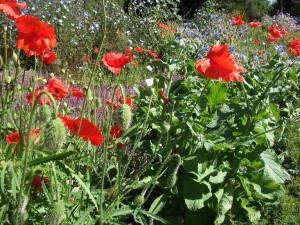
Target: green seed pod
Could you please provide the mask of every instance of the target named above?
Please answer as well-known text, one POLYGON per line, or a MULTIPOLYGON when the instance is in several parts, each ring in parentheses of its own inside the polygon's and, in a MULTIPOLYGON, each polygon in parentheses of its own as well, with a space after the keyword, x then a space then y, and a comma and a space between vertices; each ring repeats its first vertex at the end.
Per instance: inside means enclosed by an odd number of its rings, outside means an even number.
POLYGON ((48 224, 51 225, 60 225, 65 219, 65 206, 63 201, 61 200, 58 201, 53 203, 53 204, 49 212, 48 219, 48 224))
POLYGON ((134 200, 133 203, 134 206, 139 207, 143 205, 145 201, 145 199, 143 195, 137 195, 134 200))
POLYGON ((63 122, 58 118, 51 120, 46 124, 44 138, 44 147, 50 151, 56 151, 61 148, 65 140, 65 128, 63 122))
POLYGON ((39 109, 38 120, 43 123, 43 122, 47 122, 49 121, 51 117, 51 113, 50 109, 48 105, 42 105, 39 109))
POLYGON ((119 120, 119 124, 121 127, 122 131, 124 131, 128 129, 131 123, 132 115, 132 113, 130 107, 126 104, 122 104, 119 108, 119 114, 118 118, 119 120))

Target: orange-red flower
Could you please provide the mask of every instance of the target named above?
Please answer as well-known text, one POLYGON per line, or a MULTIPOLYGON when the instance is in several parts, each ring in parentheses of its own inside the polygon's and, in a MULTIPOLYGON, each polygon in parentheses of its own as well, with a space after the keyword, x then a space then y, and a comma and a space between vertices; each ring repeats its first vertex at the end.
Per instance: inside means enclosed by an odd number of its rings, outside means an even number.
POLYGON ((85 56, 83 57, 84 61, 86 61, 87 62, 91 60, 91 58, 87 56, 85 56))
MULTIPOLYGON (((12 133, 6 135, 6 142, 9 144, 13 143, 14 144, 18 144, 20 141, 20 137, 19 132, 16 131, 12 133)), ((30 139, 33 139, 36 135, 40 133, 41 130, 39 129, 33 129, 30 134, 30 139)), ((35 143, 35 144, 39 142, 40 138, 37 138, 34 143, 35 143)), ((27 139, 26 135, 25 134, 24 141, 28 140, 27 139)))
POLYGON ((295 39, 291 40, 291 41, 288 46, 288 52, 295 55, 299 55, 300 53, 300 41, 295 39))
POLYGON ((50 51, 46 51, 48 52, 44 52, 43 54, 38 54, 37 57, 42 63, 47 65, 53 63, 56 59, 55 53, 54 53, 50 51))
POLYGON ((20 13, 17 9, 25 9, 27 7, 26 3, 17 3, 16 0, 0 0, 0 11, 1 11, 7 15, 9 19, 14 20, 18 18, 21 14, 20 13))
POLYGON ((157 26, 163 29, 172 32, 170 33, 175 33, 176 31, 176 29, 167 25, 164 23, 160 21, 158 21, 157 24, 157 26))
POLYGON ((131 60, 135 58, 132 56, 126 56, 121 53, 117 53, 111 52, 106 54, 105 54, 102 59, 102 60, 104 64, 112 73, 117 74, 121 72, 122 67, 129 63, 130 59, 131 60))
POLYGON ((250 22, 249 25, 250 28, 257 28, 261 26, 261 23, 259 22, 250 22))
POLYGON ((253 42, 256 44, 259 44, 260 42, 257 38, 253 38, 253 42))
POLYGON ((84 94, 83 96, 83 90, 79 90, 73 87, 71 89, 71 96, 79 98, 83 98, 84 94))
POLYGON ((48 82, 46 91, 47 90, 56 100, 60 100, 65 97, 68 93, 68 86, 62 83, 62 82, 59 78, 55 77, 52 77, 48 82))
POLYGON ((120 138, 121 136, 121 127, 118 125, 114 125, 116 126, 111 127, 110 134, 113 139, 120 138))
POLYGON ((83 138, 83 140, 87 141, 89 140, 90 141, 92 145, 96 146, 100 145, 103 141, 103 137, 99 129, 91 122, 85 118, 82 118, 72 119, 66 116, 64 116, 58 115, 58 116, 62 121, 67 128, 75 135, 77 135, 83 138))
POLYGON ((143 52, 145 50, 141 47, 137 47, 133 49, 135 50, 135 51, 139 53, 143 52))
POLYGON ((268 29, 269 34, 271 35, 275 38, 282 38, 283 36, 279 30, 278 31, 277 24, 272 24, 274 25, 269 26, 268 29))
POLYGON ((239 26, 243 24, 244 23, 243 19, 241 15, 239 15, 234 17, 233 16, 231 23, 232 21, 232 25, 237 26, 239 26))
POLYGON ((195 63, 195 67, 198 72, 202 75, 211 79, 215 79, 220 80, 224 82, 237 81, 243 81, 243 77, 240 74, 240 72, 245 72, 246 70, 236 62, 234 56, 230 54, 229 48, 225 45, 213 45, 210 50, 206 57, 207 58, 200 59, 195 63))
POLYGON ((267 40, 268 43, 275 42, 280 38, 273 37, 269 32, 267 39, 267 40))
POLYGON ((38 18, 34 16, 25 15, 18 17, 15 21, 16 26, 18 30, 17 40, 16 43, 16 47, 25 51, 32 51, 36 54, 41 54, 48 51, 53 48, 57 45, 55 34, 53 27, 48 24, 43 22, 38 18))
POLYGON ((124 49, 124 53, 127 55, 132 55, 132 51, 130 49, 126 49, 125 51, 124 49))
POLYGON ((46 177, 42 178, 41 176, 35 175, 33 178, 32 183, 32 187, 37 190, 42 190, 42 180, 44 183, 45 184, 49 182, 49 179, 46 177))
POLYGON ((131 65, 134 66, 138 66, 138 62, 135 60, 131 62, 131 65))
POLYGON ((146 50, 146 53, 154 57, 154 58, 158 58, 159 54, 154 52, 151 50, 146 50))
MULTIPOLYGON (((38 95, 41 91, 45 90, 45 88, 44 87, 41 87, 37 88, 34 92, 34 93, 33 95, 31 91, 26 97, 26 100, 28 104, 33 104, 38 95)), ((38 105, 41 106, 45 104, 50 105, 51 103, 51 102, 48 96, 44 95, 43 96, 39 98, 38 105)))

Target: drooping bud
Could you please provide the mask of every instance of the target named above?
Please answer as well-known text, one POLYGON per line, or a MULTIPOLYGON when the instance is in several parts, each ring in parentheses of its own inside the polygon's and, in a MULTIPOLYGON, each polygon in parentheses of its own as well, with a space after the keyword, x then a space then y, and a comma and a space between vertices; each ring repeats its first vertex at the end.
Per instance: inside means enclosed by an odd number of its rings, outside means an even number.
POLYGON ((45 148, 50 151, 56 151, 61 148, 65 140, 65 128, 63 122, 58 118, 54 119, 53 119, 48 122, 45 128, 45 133, 44 138, 45 136, 44 144, 45 148))
POLYGON ((51 113, 50 109, 48 105, 45 104, 43 105, 39 108, 38 120, 43 123, 43 122, 47 122, 49 121, 51 117, 51 113))
POLYGON ((162 134, 166 134, 170 129, 170 124, 166 122, 163 122, 161 125, 161 132, 162 134))
POLYGON ((171 166, 169 167, 171 171, 169 174, 168 178, 167 179, 166 186, 167 188, 171 188, 176 184, 177 180, 177 176, 178 170, 180 166, 181 162, 181 158, 180 155, 176 154, 175 154, 171 157, 173 157, 172 162, 173 165, 169 165, 171 166))
POLYGON ((61 200, 54 202, 50 210, 48 218, 47 217, 49 225, 60 225, 65 219, 66 215, 65 214, 65 206, 63 201, 61 200))
POLYGON ((129 128, 130 124, 131 124, 132 114, 130 107, 126 104, 121 104, 121 106, 119 108, 119 116, 118 114, 119 123, 121 127, 122 130, 125 131, 129 128))
POLYGON ((145 201, 145 199, 143 195, 137 195, 134 200, 133 203, 134 206, 139 207, 143 205, 145 201))

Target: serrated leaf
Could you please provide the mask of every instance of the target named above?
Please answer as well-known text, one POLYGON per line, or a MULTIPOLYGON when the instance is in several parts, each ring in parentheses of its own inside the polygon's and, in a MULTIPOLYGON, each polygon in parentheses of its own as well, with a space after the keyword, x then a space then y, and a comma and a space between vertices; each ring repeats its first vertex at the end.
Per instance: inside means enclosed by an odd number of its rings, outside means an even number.
POLYGON ((217 83, 213 83, 215 84, 211 86, 210 92, 206 97, 209 103, 210 109, 213 110, 215 106, 219 105, 219 104, 223 103, 226 98, 226 93, 227 89, 224 83, 219 82, 217 83))
POLYGON ((265 173, 269 175, 276 183, 285 183, 286 180, 290 180, 290 176, 287 172, 279 163, 279 161, 276 154, 272 152, 270 151, 272 150, 267 150, 263 152, 260 155, 261 160, 264 162, 265 166, 265 173))
POLYGON ((221 224, 224 222, 225 218, 225 214, 231 209, 233 202, 233 191, 231 187, 227 188, 221 198, 217 208, 217 217, 215 221, 215 224, 221 224))
POLYGON ((242 208, 243 208, 247 211, 247 215, 250 221, 253 223, 257 222, 261 217, 261 214, 259 210, 257 210, 253 207, 247 206, 248 200, 246 198, 242 198, 241 200, 241 204, 242 208))

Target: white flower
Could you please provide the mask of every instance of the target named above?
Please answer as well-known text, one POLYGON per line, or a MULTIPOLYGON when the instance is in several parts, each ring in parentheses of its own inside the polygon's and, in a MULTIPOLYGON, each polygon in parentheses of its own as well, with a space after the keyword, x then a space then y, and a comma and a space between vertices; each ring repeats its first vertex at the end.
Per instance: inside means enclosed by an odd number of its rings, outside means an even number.
POLYGON ((146 79, 145 81, 148 87, 152 87, 154 83, 154 78, 149 78, 151 79, 146 79))

